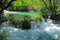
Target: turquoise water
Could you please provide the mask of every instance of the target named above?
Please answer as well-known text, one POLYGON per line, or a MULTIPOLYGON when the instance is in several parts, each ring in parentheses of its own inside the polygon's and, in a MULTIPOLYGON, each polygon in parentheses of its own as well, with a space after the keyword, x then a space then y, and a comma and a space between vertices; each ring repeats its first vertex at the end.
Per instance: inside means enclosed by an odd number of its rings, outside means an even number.
POLYGON ((42 21, 36 21, 38 22, 32 21, 31 24, 31 29, 27 30, 17 29, 19 28, 14 28, 14 27, 9 25, 9 21, 2 23, 1 27, 2 25, 3 28, 1 29, 8 30, 8 32, 10 36, 11 40, 54 40, 54 39, 57 34, 58 40, 60 40, 60 24, 58 23, 54 23, 57 22, 52 20, 48 19, 50 20, 44 21, 40 22, 42 21), (39 26, 39 27, 38 28, 38 26, 39 26))

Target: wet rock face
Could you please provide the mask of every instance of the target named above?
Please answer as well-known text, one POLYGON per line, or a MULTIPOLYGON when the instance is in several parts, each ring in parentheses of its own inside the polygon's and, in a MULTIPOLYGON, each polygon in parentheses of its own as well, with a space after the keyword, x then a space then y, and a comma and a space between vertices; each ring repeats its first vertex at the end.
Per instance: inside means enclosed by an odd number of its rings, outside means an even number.
POLYGON ((10 20, 9 25, 14 27, 17 28, 26 29, 30 29, 31 27, 30 21, 25 20, 23 21, 16 21, 10 20))
POLYGON ((23 21, 22 25, 22 29, 30 29, 31 27, 30 23, 27 21, 23 21))
POLYGON ((51 18, 50 19, 58 21, 60 20, 60 15, 58 15, 54 14, 56 15, 51 15, 51 18))

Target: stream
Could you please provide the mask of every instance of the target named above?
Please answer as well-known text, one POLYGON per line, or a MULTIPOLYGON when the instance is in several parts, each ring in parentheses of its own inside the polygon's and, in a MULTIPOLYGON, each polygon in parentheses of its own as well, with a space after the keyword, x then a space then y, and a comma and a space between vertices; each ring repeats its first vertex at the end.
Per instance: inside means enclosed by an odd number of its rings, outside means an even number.
POLYGON ((8 32, 10 36, 11 40, 54 40, 55 37, 59 38, 57 39, 60 40, 60 21, 56 21, 48 19, 47 20, 47 21, 42 20, 44 21, 31 21, 31 29, 27 30, 24 30, 20 28, 16 28, 12 26, 9 25, 9 21, 7 21, 3 23, 2 23, 1 27, 2 25, 2 30, 8 30, 8 32))

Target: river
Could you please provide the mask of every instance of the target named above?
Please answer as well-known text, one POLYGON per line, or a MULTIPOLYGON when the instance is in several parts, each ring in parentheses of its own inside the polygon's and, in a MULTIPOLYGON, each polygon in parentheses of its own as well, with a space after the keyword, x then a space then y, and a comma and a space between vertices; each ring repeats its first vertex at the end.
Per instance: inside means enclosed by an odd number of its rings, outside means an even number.
POLYGON ((7 21, 3 23, 2 22, 1 28, 2 26, 2 30, 8 30, 8 32, 10 36, 11 40, 55 40, 53 39, 57 37, 58 39, 59 40, 60 40, 60 21, 56 21, 48 19, 47 20, 47 21, 42 20, 44 21, 31 21, 31 29, 27 30, 24 30, 20 28, 16 28, 12 26, 9 25, 9 21, 7 21))

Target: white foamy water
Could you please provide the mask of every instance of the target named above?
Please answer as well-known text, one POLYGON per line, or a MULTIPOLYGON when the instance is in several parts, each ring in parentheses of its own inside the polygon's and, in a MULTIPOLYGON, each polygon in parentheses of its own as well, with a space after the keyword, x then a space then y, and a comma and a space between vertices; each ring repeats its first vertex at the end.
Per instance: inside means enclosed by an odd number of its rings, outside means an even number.
POLYGON ((11 35, 11 40, 41 40, 39 39, 44 40, 53 40, 53 38, 58 37, 59 40, 60 40, 60 30, 59 32, 60 28, 60 25, 59 24, 55 24, 54 25, 53 20, 47 19, 46 23, 43 19, 43 22, 39 21, 32 21, 31 24, 31 29, 27 30, 17 29, 19 28, 14 28, 14 27, 9 25, 9 21, 2 23, 3 28, 2 29, 10 31, 9 32, 10 37, 11 35), (58 27, 58 25, 59 25, 59 26, 58 27), (57 35, 59 36, 56 36, 57 35))

